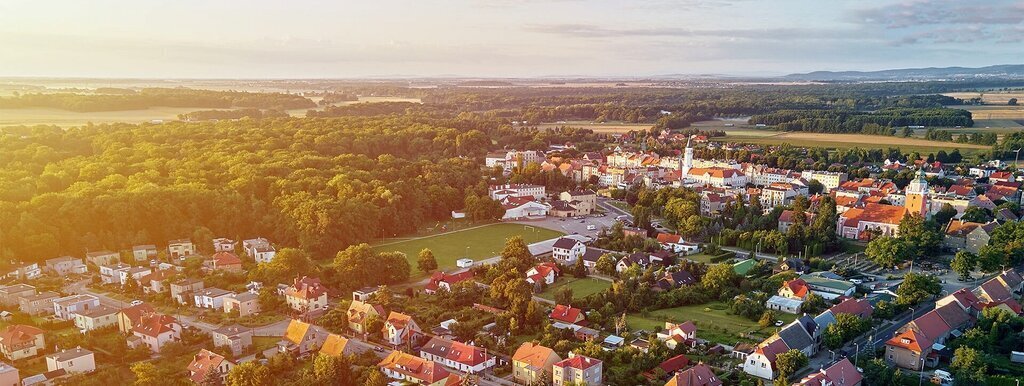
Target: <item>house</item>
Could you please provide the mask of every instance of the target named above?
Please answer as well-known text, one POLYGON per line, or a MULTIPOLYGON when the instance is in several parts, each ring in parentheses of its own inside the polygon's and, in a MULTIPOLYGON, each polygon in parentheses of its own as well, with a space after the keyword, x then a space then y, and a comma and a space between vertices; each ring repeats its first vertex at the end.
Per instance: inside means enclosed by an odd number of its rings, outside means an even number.
POLYGON ((235 248, 236 241, 226 238, 216 238, 212 240, 214 252, 234 252, 235 248))
POLYGON ((411 316, 393 311, 391 311, 382 329, 382 333, 387 343, 396 346, 414 342, 422 335, 422 331, 411 316))
POLYGON ((385 314, 385 310, 380 306, 362 302, 363 301, 353 300, 347 312, 348 325, 351 330, 358 333, 369 333, 366 329, 366 322, 371 317, 383 318, 385 314))
POLYGON ((722 386, 723 383, 708 366, 702 363, 698 364, 675 375, 664 386, 722 386))
POLYGON ((157 249, 155 245, 136 245, 132 247, 132 253, 134 260, 138 262, 142 262, 151 260, 155 259, 158 255, 157 249))
POLYGON ((744 363, 743 368, 744 372, 763 379, 774 380, 776 376, 775 360, 777 355, 789 350, 789 348, 783 340, 779 339, 774 339, 763 343, 756 348, 754 352, 748 355, 744 363))
POLYGON ((978 317, 984 308, 984 303, 972 292, 966 288, 962 288, 940 299, 935 302, 935 307, 941 307, 950 304, 956 304, 967 313, 974 317, 978 317))
POLYGON ((790 280, 784 282, 778 292, 778 296, 791 299, 805 300, 811 291, 809 286, 803 279, 798 278, 790 280))
POLYGON ((168 281, 178 273, 172 270, 162 270, 158 269, 139 278, 138 282, 145 294, 154 294, 163 293, 168 291, 168 281))
POLYGON ((70 374, 83 373, 89 373, 95 371, 95 355, 90 351, 79 347, 77 348, 65 350, 61 352, 48 355, 45 357, 48 371, 63 370, 70 374))
POLYGON ((180 304, 189 304, 194 302, 194 298, 192 292, 198 291, 204 289, 204 281, 197 279, 185 278, 172 283, 171 283, 170 288, 171 294, 171 298, 180 304))
POLYGON ((132 334, 135 327, 137 325, 142 321, 143 316, 155 313, 155 309, 150 305, 146 303, 142 303, 122 309, 117 313, 118 326, 121 333, 126 334, 132 334))
POLYGON ((9 325, 0 332, 0 352, 9 360, 13 361, 37 355, 39 350, 43 350, 46 346, 44 335, 46 332, 33 326, 23 325, 9 325))
POLYGON ((376 294, 380 287, 364 287, 364 288, 353 291, 352 296, 353 300, 356 300, 364 302, 368 301, 374 294, 376 294))
POLYGON ((438 363, 396 350, 394 350, 377 365, 385 375, 400 382, 393 382, 400 385, 404 382, 417 385, 436 386, 458 385, 461 380, 459 376, 451 373, 438 363))
POLYGON ((848 298, 828 309, 834 314, 840 314, 844 313, 853 315, 863 319, 866 319, 871 317, 873 313, 873 307, 867 299, 848 298))
POLYGON ((455 341, 434 337, 427 342, 421 349, 420 354, 421 358, 438 363, 462 373, 478 374, 496 365, 496 358, 486 354, 485 350, 482 348, 455 341))
POLYGON ((1009 269, 1002 272, 996 278, 1013 293, 1020 293, 1024 285, 1024 279, 1019 273, 1012 269, 1009 269))
POLYGON ((548 316, 553 321, 569 324, 579 324, 585 320, 585 314, 581 308, 573 308, 570 304, 569 306, 557 304, 548 316))
POLYGON ((1007 300, 1013 298, 1013 295, 1007 287, 997 278, 993 278, 988 280, 974 290, 975 295, 983 302, 989 303, 1007 300))
POLYGON ((695 324, 691 321, 687 321, 681 324, 676 324, 668 322, 665 323, 665 328, 656 334, 657 339, 665 343, 666 347, 673 350, 680 344, 684 344, 693 347, 698 343, 696 334, 697 328, 695 324))
POLYGON ((228 347, 234 355, 238 356, 245 352, 245 350, 253 345, 252 341, 253 335, 253 329, 237 325, 224 326, 212 331, 211 335, 213 340, 214 346, 219 347, 228 347))
POLYGON ((696 278, 688 271, 683 269, 670 272, 665 272, 664 276, 657 281, 655 285, 655 289, 665 291, 682 287, 696 284, 697 282, 696 278))
POLYGON ((78 294, 56 299, 53 300, 53 309, 55 317, 62 320, 74 320, 76 313, 100 306, 99 298, 95 296, 87 294, 78 294))
POLYGON ((864 379, 862 375, 854 365, 848 358, 842 358, 841 360, 824 369, 820 370, 805 377, 798 383, 794 386, 861 386, 864 379))
POLYGON ((555 363, 552 368, 552 385, 570 385, 599 386, 603 384, 603 362, 600 360, 580 355, 575 355, 570 352, 569 358, 555 363))
POLYGON ((267 239, 261 237, 259 238, 244 240, 242 246, 245 252, 248 256, 256 261, 256 263, 270 263, 276 255, 276 250, 267 239))
POLYGON ((579 240, 567 237, 561 237, 552 245, 552 258, 556 261, 567 265, 573 263, 585 253, 586 249, 586 245, 579 240))
POLYGON ((342 336, 335 334, 329 334, 323 343, 319 352, 320 355, 326 355, 336 357, 344 355, 353 355, 359 352, 357 344, 349 344, 349 340, 342 336))
POLYGON ((804 301, 798 298, 785 297, 776 295, 773 295, 767 300, 765 305, 767 309, 792 314, 798 314, 801 312, 801 308, 804 301))
POLYGON ((0 362, 0 386, 21 386, 22 382, 20 376, 19 370, 11 365, 6 363, 0 362))
POLYGON ((848 297, 852 297, 856 291, 856 285, 850 282, 827 277, 821 272, 816 272, 808 274, 802 275, 798 278, 803 281, 810 290, 812 292, 822 297, 826 300, 832 300, 842 296, 848 297))
POLYGON ((36 287, 26 284, 15 284, 7 286, 0 287, 0 305, 7 306, 18 306, 20 303, 20 298, 36 294, 36 287))
MULTIPOLYGON (((790 210, 785 210, 781 212, 779 218, 777 228, 779 231, 785 234, 788 230, 793 224, 793 220, 792 219, 795 213, 794 211, 790 210)), ((813 220, 816 214, 811 212, 805 212, 804 220, 805 226, 809 227, 813 222, 813 220)))
POLYGON ((301 313, 312 312, 318 312, 324 310, 327 306, 328 299, 327 290, 321 283, 319 279, 303 276, 294 278, 293 284, 285 290, 285 295, 286 303, 294 310, 301 313))
POLYGON ((697 252, 699 250, 699 246, 695 244, 685 242, 685 241, 681 235, 664 233, 658 233, 656 237, 657 241, 663 249, 676 253, 684 253, 688 254, 697 252))
POLYGON ((53 301, 60 296, 55 292, 48 291, 32 295, 23 296, 19 300, 19 307, 21 311, 33 315, 49 314, 54 310, 53 301))
POLYGON ((596 248, 588 247, 584 253, 580 258, 583 259, 585 268, 590 272, 595 271, 598 260, 605 254, 611 252, 596 248))
POLYGON ((773 267, 773 274, 776 274, 784 272, 795 272, 799 274, 802 274, 807 271, 808 267, 807 266, 802 259, 789 257, 791 258, 778 259, 781 261, 773 267))
MULTIPOLYGON (((550 202, 550 206, 547 214, 555 217, 568 218, 580 216, 584 214, 575 206, 580 203, 574 201, 555 200, 550 202)), ((506 198, 506 200, 513 200, 513 198, 506 198)))
POLYGON ((789 348, 799 350, 809 357, 817 353, 817 341, 814 336, 821 331, 817 331, 817 326, 811 317, 804 315, 784 327, 775 334, 780 339, 784 341, 789 348))
POLYGON ((660 369, 666 377, 671 377, 680 371, 688 367, 690 362, 689 358, 683 354, 679 354, 666 360, 659 364, 656 368, 644 373, 645 377, 654 381, 656 373, 653 371, 656 369, 660 369))
POLYGON ((65 276, 71 274, 85 274, 87 271, 87 267, 84 262, 80 259, 69 256, 64 256, 46 260, 45 263, 46 268, 58 276, 65 276))
POLYGON ((181 339, 182 326, 178 323, 177 319, 169 315, 153 313, 149 313, 141 316, 138 323, 132 327, 132 334, 138 338, 142 344, 146 346, 153 352, 159 352, 166 343, 177 341, 181 339))
POLYGON ((121 272, 126 272, 132 268, 131 266, 123 263, 116 263, 111 265, 103 265, 99 266, 100 277, 103 284, 116 284, 123 285, 121 281, 121 272))
POLYGON ((899 223, 909 212, 906 206, 898 206, 875 203, 868 203, 862 208, 851 208, 840 214, 837 223, 837 235, 847 239, 862 240, 869 240, 876 236, 897 236, 899 223))
POLYGON ((127 285, 129 280, 134 281, 137 283, 141 283, 141 278, 146 276, 152 274, 152 269, 148 267, 131 267, 125 270, 120 270, 117 272, 118 276, 118 283, 122 286, 127 285))
POLYGON ((516 351, 512 356, 513 366, 513 381, 522 384, 546 384, 552 381, 544 378, 550 376, 553 371, 553 365, 562 360, 552 349, 530 342, 524 342, 516 351))
POLYGON ((211 380, 217 380, 214 384, 224 384, 228 373, 235 365, 231 361, 227 360, 222 356, 206 349, 202 349, 195 354, 193 360, 186 368, 189 373, 189 379, 197 385, 206 385, 210 384, 211 380))
POLYGON ((235 293, 233 292, 217 288, 206 288, 201 290, 193 292, 193 297, 194 305, 199 308, 222 309, 224 308, 223 302, 227 298, 235 295, 235 293))
POLYGON ((34 385, 46 386, 55 385, 59 381, 72 376, 62 369, 61 370, 49 371, 26 377, 21 382, 21 386, 36 386, 34 385))
POLYGON ((628 269, 634 265, 638 265, 641 269, 645 269, 649 266, 656 263, 662 264, 664 260, 660 255, 652 254, 640 251, 642 252, 635 252, 620 259, 616 265, 616 271, 621 273, 628 269))
POLYGON ((184 259, 184 258, 195 254, 195 249, 193 243, 188 239, 169 240, 168 247, 168 253, 171 258, 175 258, 184 259))
POLYGON ((82 332, 118 325, 118 309, 100 304, 102 305, 85 310, 77 312, 74 319, 75 325, 82 332))
POLYGON ((944 244, 947 248, 955 251, 966 250, 972 253, 977 254, 983 246, 988 245, 992 232, 999 226, 998 222, 993 221, 985 224, 960 220, 950 220, 945 229, 944 244))
POLYGON ((242 272, 242 261, 235 254, 225 251, 216 252, 207 262, 212 270, 217 271, 238 272, 242 272))
POLYGON ((120 257, 118 253, 107 250, 101 250, 103 251, 89 252, 86 255, 86 261, 98 267, 118 264, 120 261, 120 257))
POLYGON ((278 344, 279 352, 286 353, 298 357, 302 357, 316 352, 320 349, 328 334, 325 330, 318 326, 300 321, 296 319, 292 319, 287 328, 281 340, 278 344))
POLYGON ((538 288, 543 285, 549 285, 554 284, 555 281, 560 274, 560 270, 556 264, 548 262, 542 262, 537 265, 526 272, 526 281, 538 288))
POLYGON ((238 316, 243 317, 260 313, 259 295, 249 292, 243 292, 241 293, 231 295, 223 299, 224 312, 229 313, 236 312, 237 309, 238 316))
POLYGON ((423 291, 428 294, 433 294, 441 290, 451 291, 452 285, 462 282, 467 281, 471 282, 474 277, 474 272, 471 270, 467 270, 461 272, 450 274, 442 272, 433 272, 428 282, 423 291))
POLYGON ((596 193, 590 190, 573 190, 560 193, 559 199, 563 201, 576 203, 574 206, 580 215, 588 215, 593 213, 597 207, 596 193))
POLYGON ((927 358, 932 351, 933 342, 922 334, 912 329, 908 329, 889 339, 886 343, 885 356, 885 360, 890 366, 894 366, 915 371, 919 371, 923 370, 927 358))
POLYGON ((12 271, 3 276, 5 276, 9 278, 13 278, 19 280, 31 280, 40 277, 42 274, 42 269, 40 268, 38 263, 33 263, 29 264, 24 264, 19 266, 12 271))

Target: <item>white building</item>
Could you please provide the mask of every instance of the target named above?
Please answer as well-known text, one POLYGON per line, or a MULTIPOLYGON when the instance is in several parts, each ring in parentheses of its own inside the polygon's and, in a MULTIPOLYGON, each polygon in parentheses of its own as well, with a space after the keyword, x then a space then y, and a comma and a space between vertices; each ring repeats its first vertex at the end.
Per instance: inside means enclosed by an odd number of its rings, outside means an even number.
POLYGON ((248 255, 258 263, 267 263, 271 262, 276 254, 276 250, 267 239, 261 237, 259 238, 251 239, 243 241, 243 248, 248 255))
POLYGON ((100 302, 96 296, 85 294, 73 295, 53 300, 53 305, 55 317, 62 320, 75 320, 76 313, 86 311, 99 306, 100 302))
POLYGON ((193 298, 195 306, 201 308, 223 309, 223 303, 225 299, 235 295, 233 292, 217 288, 207 288, 198 290, 193 293, 193 298))
POLYGON ((542 198, 546 196, 546 189, 544 185, 522 184, 507 184, 503 185, 492 185, 489 189, 489 195, 492 199, 501 201, 503 199, 507 197, 519 197, 542 198))
POLYGON ((559 262, 566 264, 576 263, 574 262, 587 251, 584 243, 579 240, 566 237, 561 237, 553 245, 552 254, 552 258, 559 262))
POLYGON ((95 371, 95 359, 94 355, 91 351, 80 348, 75 348, 52 354, 46 356, 47 371, 54 371, 62 369, 69 374, 83 373, 87 373, 95 371))

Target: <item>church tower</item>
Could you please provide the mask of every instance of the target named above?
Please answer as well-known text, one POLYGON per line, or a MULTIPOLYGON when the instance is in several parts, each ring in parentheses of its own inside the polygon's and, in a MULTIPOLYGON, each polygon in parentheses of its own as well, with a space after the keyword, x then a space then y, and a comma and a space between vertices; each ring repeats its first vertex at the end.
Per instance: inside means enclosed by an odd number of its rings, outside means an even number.
POLYGON ((906 200, 905 201, 905 206, 911 214, 919 214, 926 218, 930 214, 928 198, 928 183, 923 169, 919 169, 915 179, 909 183, 905 189, 906 200))
POLYGON ((687 176, 689 171, 693 166, 693 149, 691 146, 691 142, 692 136, 689 136, 687 142, 686 147, 684 151, 684 157, 681 163, 681 168, 682 176, 687 176))

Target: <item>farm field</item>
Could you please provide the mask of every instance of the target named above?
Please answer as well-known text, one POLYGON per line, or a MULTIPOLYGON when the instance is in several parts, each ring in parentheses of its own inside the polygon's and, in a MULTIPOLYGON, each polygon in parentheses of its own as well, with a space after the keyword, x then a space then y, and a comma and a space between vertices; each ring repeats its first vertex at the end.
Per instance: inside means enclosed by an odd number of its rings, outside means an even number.
MULTIPOLYGON (((714 342, 732 345, 739 341, 754 342, 762 339, 774 332, 774 326, 762 330, 755 322, 741 316, 729 314, 728 304, 720 302, 678 307, 649 312, 647 316, 636 314, 627 315, 627 324, 631 330, 642 329, 651 332, 662 330, 665 322, 680 323, 690 320, 696 324, 698 337, 714 342), (746 334, 745 339, 741 334, 746 334)), ((779 313, 778 319, 788 323, 796 319, 796 315, 779 313)))
POLYGON ((177 115, 203 109, 197 108, 156 107, 143 110, 115 111, 105 112, 75 112, 56 109, 43 108, 39 109, 0 109, 0 126, 31 125, 53 125, 65 127, 83 126, 90 122, 96 124, 122 122, 127 123, 136 123, 149 122, 155 120, 162 120, 167 121, 178 120, 177 115))
POLYGON ((554 300, 555 293, 563 288, 570 288, 573 292, 573 299, 582 299, 589 295, 598 293, 606 289, 611 287, 611 282, 603 280, 591 278, 576 278, 563 272, 563 277, 547 288, 537 296, 550 300, 554 300))
MULTIPOLYGON (((890 137, 861 134, 844 134, 793 132, 778 132, 765 130, 742 128, 736 129, 726 129, 726 136, 711 139, 718 142, 739 142, 774 145, 783 144, 790 144, 796 146, 842 148, 876 148, 899 147, 904 151, 934 152, 940 150, 947 150, 960 149, 962 153, 968 153, 972 150, 989 150, 988 146, 947 142, 933 141, 917 138, 890 137)), ((954 130, 954 136, 959 131, 954 130)))
POLYGON ((654 125, 647 123, 632 123, 616 122, 596 123, 588 121, 566 121, 562 123, 543 123, 536 126, 541 129, 550 129, 564 126, 573 127, 579 127, 593 130, 596 133, 606 133, 610 134, 619 133, 625 133, 634 130, 649 130, 654 125))
MULTIPOLYGON (((957 92, 945 93, 944 95, 964 100, 981 97, 983 103, 995 105, 1003 105, 1005 106, 1010 98, 1017 98, 1022 103, 1024 103, 1024 91, 990 91, 988 92, 957 92)), ((963 107, 970 107, 968 106, 960 106, 963 107)))
POLYGON ((506 239, 519 235, 528 244, 559 237, 564 233, 542 228, 519 224, 505 223, 497 223, 458 231, 404 241, 392 242, 374 245, 374 251, 389 252, 395 251, 405 253, 412 268, 412 276, 416 277, 424 275, 416 267, 417 254, 424 248, 429 248, 434 253, 440 269, 444 270, 456 267, 456 260, 466 257, 476 260, 493 257, 499 254, 504 247, 506 239))

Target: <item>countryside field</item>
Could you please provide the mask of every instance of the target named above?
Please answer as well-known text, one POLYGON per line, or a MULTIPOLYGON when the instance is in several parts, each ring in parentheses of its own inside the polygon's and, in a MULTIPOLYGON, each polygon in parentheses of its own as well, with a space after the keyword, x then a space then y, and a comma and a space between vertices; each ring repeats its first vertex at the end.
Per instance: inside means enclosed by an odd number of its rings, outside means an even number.
POLYGON ((544 291, 537 295, 548 300, 553 300, 556 293, 563 288, 570 288, 573 292, 573 299, 582 299, 589 295, 598 293, 606 289, 611 287, 611 282, 604 280, 589 278, 578 279, 573 277, 567 273, 563 272, 563 276, 555 284, 550 286, 544 291))
POLYGON ((543 228, 511 223, 497 223, 474 228, 415 239, 374 245, 375 250, 385 252, 397 251, 405 253, 413 269, 413 278, 424 274, 416 269, 416 261, 418 253, 425 248, 431 249, 437 260, 440 269, 447 270, 456 267, 456 260, 465 257, 477 260, 493 257, 499 254, 504 246, 505 240, 514 236, 522 236, 527 244, 543 241, 561 236, 563 233, 543 228))
POLYGON ((548 129, 566 126, 569 127, 579 127, 593 130, 596 133, 604 133, 608 134, 623 133, 635 130, 649 130, 654 125, 647 123, 634 123, 614 122, 596 123, 589 121, 565 121, 562 123, 543 123, 536 126, 541 129, 548 129))

